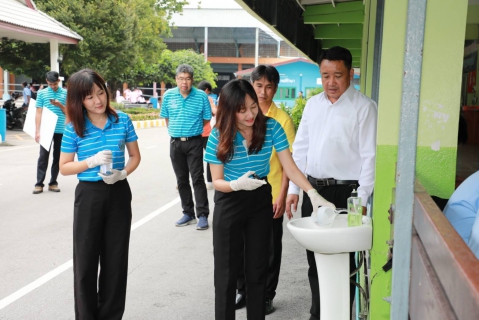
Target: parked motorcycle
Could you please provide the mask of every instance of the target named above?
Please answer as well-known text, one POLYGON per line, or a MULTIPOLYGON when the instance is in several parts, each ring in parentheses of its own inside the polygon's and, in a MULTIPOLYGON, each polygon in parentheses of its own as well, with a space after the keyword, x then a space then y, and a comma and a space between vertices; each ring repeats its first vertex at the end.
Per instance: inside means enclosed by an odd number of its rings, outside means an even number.
POLYGON ((6 116, 7 128, 11 130, 16 127, 22 129, 24 125, 28 109, 27 105, 17 108, 15 102, 19 98, 19 93, 13 92, 10 99, 5 101, 3 107, 6 111, 6 116))

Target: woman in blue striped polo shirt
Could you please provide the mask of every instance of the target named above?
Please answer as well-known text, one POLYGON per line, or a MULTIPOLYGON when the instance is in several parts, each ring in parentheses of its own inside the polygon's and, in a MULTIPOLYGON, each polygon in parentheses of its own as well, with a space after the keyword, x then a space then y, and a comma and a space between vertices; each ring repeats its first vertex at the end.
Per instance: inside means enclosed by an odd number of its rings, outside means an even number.
POLYGON ((79 181, 75 191, 73 237, 74 290, 76 319, 121 319, 125 306, 128 264, 128 252, 132 213, 131 208, 131 191, 126 177, 138 167, 141 158, 137 142, 137 137, 131 121, 127 115, 110 107, 110 95, 102 76, 90 69, 84 69, 71 76, 68 81, 67 110, 68 116, 71 121, 66 127, 62 141, 60 161, 60 172, 64 175, 77 174, 79 181), (111 171, 106 174, 99 173, 101 165, 112 165, 111 171), (129 158, 125 167, 125 146, 128 151, 129 158), (98 279, 98 262, 100 262, 100 274, 98 279), (74 161, 76 153, 78 160, 74 161))
POLYGON ((213 220, 214 268, 215 296, 215 319, 235 319, 235 291, 241 251, 244 249, 247 297, 247 319, 265 319, 266 288, 269 240, 273 215, 271 187, 266 181, 272 149, 275 148, 285 173, 296 184, 308 193, 316 210, 320 205, 334 206, 319 195, 295 165, 291 156, 286 135, 280 124, 273 119, 264 116, 259 106, 256 94, 251 84, 245 80, 240 79, 231 81, 225 85, 221 91, 217 114, 217 123, 211 134, 206 148, 205 161, 210 163, 214 186, 216 190, 214 198, 215 204, 213 220))

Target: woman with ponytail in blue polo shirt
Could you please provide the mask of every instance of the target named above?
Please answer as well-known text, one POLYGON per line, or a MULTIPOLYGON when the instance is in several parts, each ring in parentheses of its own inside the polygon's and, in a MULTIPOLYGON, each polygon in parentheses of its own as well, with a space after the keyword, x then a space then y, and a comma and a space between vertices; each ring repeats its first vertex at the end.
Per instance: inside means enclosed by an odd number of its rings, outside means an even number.
POLYGON ((131 191, 126 177, 138 167, 141 159, 136 134, 131 121, 127 115, 110 107, 110 95, 102 76, 90 69, 83 69, 70 77, 68 81, 67 112, 71 122, 67 125, 63 136, 60 160, 60 172, 64 175, 76 174, 79 180, 75 193, 73 233, 73 256, 75 311, 76 319, 121 319, 124 312, 127 282, 128 260, 128 253, 132 214, 131 207, 131 191), (107 175, 100 173, 100 165, 112 164, 112 171, 107 175), (125 147, 128 151, 129 158, 125 166, 125 147), (98 264, 100 264, 100 271, 98 279, 98 264), (74 161, 76 153, 78 160, 74 161))
POLYGON ((270 232, 274 214, 272 204, 271 186, 266 181, 272 149, 275 148, 284 171, 290 179, 308 193, 316 210, 320 206, 334 206, 319 195, 295 165, 290 153, 287 138, 280 124, 271 118, 265 117, 261 111, 256 94, 251 84, 247 80, 237 79, 229 82, 221 89, 216 126, 212 131, 206 148, 205 161, 210 163, 214 186, 216 190, 214 198, 215 204, 213 220, 214 270, 215 296, 215 319, 235 319, 236 282, 241 254, 244 249, 247 297, 247 319, 265 319, 266 286, 270 232))

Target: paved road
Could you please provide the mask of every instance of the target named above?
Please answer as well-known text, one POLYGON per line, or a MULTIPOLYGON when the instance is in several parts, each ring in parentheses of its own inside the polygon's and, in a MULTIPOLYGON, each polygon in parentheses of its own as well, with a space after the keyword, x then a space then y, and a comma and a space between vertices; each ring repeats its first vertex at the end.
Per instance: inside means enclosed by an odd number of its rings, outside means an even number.
MULTIPOLYGON (((133 197, 133 230, 131 234, 127 302, 124 319, 214 319, 213 253, 211 228, 205 231, 197 231, 194 226, 179 228, 174 226, 174 222, 182 215, 174 175, 170 163, 166 128, 138 129, 142 161, 137 171, 128 178, 132 189, 133 197)), ((0 146, 0 319, 74 319, 73 304, 73 274, 71 266, 72 248, 72 219, 74 191, 77 181, 75 177, 59 177, 60 193, 45 192, 38 195, 32 195, 35 179, 39 146, 22 131, 7 131, 7 143, 11 146, 0 146)), ((266 319, 308 319, 310 295, 306 272, 306 260, 304 251, 291 236, 285 227, 283 242, 283 263, 277 296, 274 302, 278 310, 266 319)), ((246 319, 245 309, 237 311, 237 319, 246 319)), ((211 213, 213 208, 213 191, 209 191, 211 213)))

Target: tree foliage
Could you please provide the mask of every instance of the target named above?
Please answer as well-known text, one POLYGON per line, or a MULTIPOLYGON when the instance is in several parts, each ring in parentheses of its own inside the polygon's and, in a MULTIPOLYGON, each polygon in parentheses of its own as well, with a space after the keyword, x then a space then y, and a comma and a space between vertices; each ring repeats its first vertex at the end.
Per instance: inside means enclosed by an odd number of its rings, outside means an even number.
POLYGON ((191 50, 181 50, 173 52, 169 50, 164 50, 161 55, 159 62, 157 65, 157 72, 155 76, 158 81, 163 81, 167 83, 175 84, 176 68, 181 64, 188 64, 194 69, 194 80, 193 85, 196 86, 201 81, 205 80, 211 83, 212 87, 216 88, 216 75, 213 71, 209 61, 205 61, 204 55, 195 52, 191 50))
MULTIPOLYGON (((159 61, 162 50, 166 47, 159 36, 166 36, 172 34, 167 23, 174 12, 180 12, 186 1, 182 0, 35 0, 38 9, 48 14, 83 37, 77 45, 60 45, 60 52, 63 56, 61 67, 61 74, 69 75, 83 68, 91 68, 96 70, 111 82, 131 81, 140 72, 148 71, 148 66, 159 61)), ((50 63, 49 44, 36 44, 13 41, 1 41, 0 46, 0 66, 11 71, 16 74, 25 74, 33 78, 43 79, 45 72, 50 69, 50 63)))

